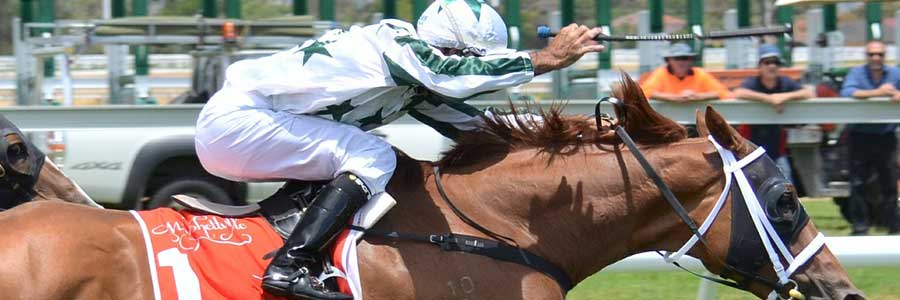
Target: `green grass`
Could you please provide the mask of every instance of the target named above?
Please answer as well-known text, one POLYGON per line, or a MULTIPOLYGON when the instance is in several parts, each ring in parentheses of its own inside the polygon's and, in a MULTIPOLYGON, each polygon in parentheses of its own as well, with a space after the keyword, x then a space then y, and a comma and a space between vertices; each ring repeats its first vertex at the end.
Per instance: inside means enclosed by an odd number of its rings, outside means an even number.
MULTIPOLYGON (((690 274, 669 272, 655 273, 646 273, 598 273, 579 284, 568 296, 567 300, 585 300, 590 299, 619 300, 657 299, 676 300, 691 300, 696 299, 700 280, 690 274)), ((885 300, 900 300, 900 269, 878 268, 861 268, 847 270, 855 285, 867 295, 868 299, 885 300)), ((718 300, 735 300, 756 299, 752 294, 722 286, 717 289, 718 300)))
MULTIPOLYGON (((840 215, 838 206, 829 198, 802 198, 803 204, 816 227, 827 236, 846 236, 850 234, 851 230, 849 223, 840 215)), ((873 235, 886 235, 886 228, 876 227, 869 233, 873 235)))
MULTIPOLYGON (((615 300, 657 299, 676 300, 696 300, 699 283, 699 279, 689 274, 681 272, 637 272, 635 273, 599 273, 585 280, 569 293, 567 300, 583 300, 592 299, 615 300)), ((855 268, 847 270, 854 284, 867 295, 868 299, 889 300, 900 300, 900 268, 855 268)), ((804 205, 816 226, 828 236, 837 236, 848 235, 850 231, 849 225, 839 214, 838 207, 832 203, 830 199, 804 199, 804 205)), ((717 290, 719 300, 756 299, 749 293, 721 286, 717 290)), ((884 234, 882 229, 874 234, 884 234)))

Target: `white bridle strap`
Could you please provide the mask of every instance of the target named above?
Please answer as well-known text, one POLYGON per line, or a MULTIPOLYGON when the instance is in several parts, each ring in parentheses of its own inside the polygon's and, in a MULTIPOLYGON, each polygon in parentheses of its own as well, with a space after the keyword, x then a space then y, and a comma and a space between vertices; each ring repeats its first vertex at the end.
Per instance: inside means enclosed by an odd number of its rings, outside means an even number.
MULTIPOLYGON (((758 148, 742 159, 732 164, 724 166, 725 173, 732 173, 738 170, 741 170, 745 167, 753 162, 760 157, 766 153, 765 149, 762 147, 758 147, 758 148)), ((727 151, 728 153, 732 153, 726 149, 724 149, 717 145, 717 149, 722 155, 722 151, 727 151)), ((733 157, 733 152, 731 156, 733 157)))
MULTIPOLYGON (((726 168, 726 181, 725 186, 715 205, 699 228, 698 231, 701 236, 704 235, 714 222, 718 215, 724 205, 726 199, 731 188, 732 180, 732 176, 730 176, 729 172, 726 168)), ((692 235, 690 239, 677 251, 673 253, 666 252, 664 255, 664 260, 668 263, 674 263, 690 250, 699 240, 699 235, 692 235)), ((734 162, 734 156, 729 157, 724 155, 722 151, 718 151, 725 165, 728 165, 734 162)), ((717 150, 721 148, 717 143, 713 143, 717 148, 717 150)))
POLYGON ((761 240, 775 271, 779 278, 779 282, 783 284, 786 283, 785 270, 778 255, 773 247, 772 242, 762 223, 767 223, 765 219, 761 220, 760 217, 761 209, 758 209, 758 201, 754 192, 742 170, 737 170, 734 174, 737 179, 738 185, 745 201, 747 205, 750 217, 757 231, 760 236, 761 240), (781 279, 785 279, 784 283, 781 279))
MULTIPOLYGON (((711 135, 707 138, 715 147, 723 162, 723 170, 726 177, 726 181, 724 189, 713 208, 698 230, 701 236, 705 234, 720 212, 731 188, 733 175, 749 211, 750 217, 776 273, 780 284, 787 284, 790 280, 790 276, 809 261, 824 245, 824 235, 820 233, 795 257, 781 239, 764 212, 756 195, 749 181, 743 171, 744 168, 765 154, 765 148, 759 147, 741 160, 737 160, 732 151, 723 148, 711 135), (788 265, 787 270, 782 263, 782 258, 788 265)), ((695 246, 699 239, 699 235, 693 235, 677 252, 664 254, 664 260, 669 263, 675 262, 695 246)), ((769 299, 778 299, 777 291, 772 291, 769 295, 769 299)))
POLYGON ((789 267, 787 271, 788 274, 792 274, 801 267, 810 259, 819 252, 825 243, 825 236, 820 232, 807 246, 805 249, 794 258, 794 262, 789 267))

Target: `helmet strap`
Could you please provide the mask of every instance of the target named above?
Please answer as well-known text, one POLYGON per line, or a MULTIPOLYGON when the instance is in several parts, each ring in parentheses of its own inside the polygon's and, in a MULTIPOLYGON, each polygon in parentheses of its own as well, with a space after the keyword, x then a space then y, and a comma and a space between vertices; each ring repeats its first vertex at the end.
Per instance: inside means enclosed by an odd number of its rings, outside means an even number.
POLYGON ((463 49, 462 48, 463 55, 466 56, 472 56, 481 57, 486 55, 486 50, 480 48, 474 47, 467 47, 463 49))
POLYGON ((453 33, 456 38, 458 43, 457 48, 464 49, 466 46, 466 44, 461 33, 458 23, 452 12, 452 10, 447 7, 447 2, 439 0, 440 4, 444 11, 450 21, 452 27, 451 29, 453 33))

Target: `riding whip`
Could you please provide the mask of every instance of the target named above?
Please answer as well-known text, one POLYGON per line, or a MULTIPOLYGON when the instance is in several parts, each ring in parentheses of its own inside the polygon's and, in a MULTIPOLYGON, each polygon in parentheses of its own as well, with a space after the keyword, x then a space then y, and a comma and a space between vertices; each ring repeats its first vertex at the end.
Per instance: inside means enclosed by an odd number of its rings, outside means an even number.
MULTIPOLYGON (((664 33, 641 35, 636 35, 632 34, 616 36, 604 35, 599 35, 593 39, 599 41, 625 42, 628 41, 672 41, 695 40, 718 39, 724 39, 783 34, 789 41, 793 33, 793 28, 788 23, 784 26, 747 28, 734 30, 717 31, 713 31, 705 33, 698 31, 691 33, 664 33)), ((550 27, 545 25, 540 25, 537 29, 538 37, 544 39, 555 36, 557 33, 551 31, 550 27)))

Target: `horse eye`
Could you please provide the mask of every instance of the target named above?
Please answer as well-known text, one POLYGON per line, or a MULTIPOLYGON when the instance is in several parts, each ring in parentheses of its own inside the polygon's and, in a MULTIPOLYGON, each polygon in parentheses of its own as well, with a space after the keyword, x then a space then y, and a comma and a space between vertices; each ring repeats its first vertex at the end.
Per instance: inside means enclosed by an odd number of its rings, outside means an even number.
POLYGON ((790 190, 786 190, 781 196, 778 200, 776 205, 776 209, 780 219, 785 220, 792 220, 798 211, 799 209, 799 203, 790 190))
POLYGON ((29 161, 29 156, 27 148, 24 144, 20 143, 8 145, 6 153, 7 157, 7 161, 13 169, 21 173, 27 173, 31 165, 29 161))

